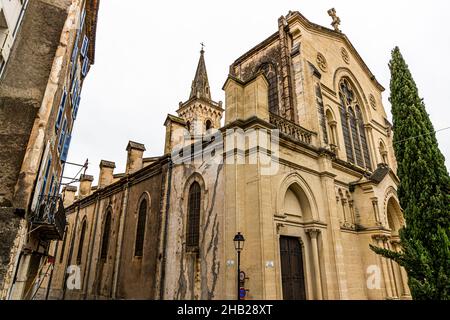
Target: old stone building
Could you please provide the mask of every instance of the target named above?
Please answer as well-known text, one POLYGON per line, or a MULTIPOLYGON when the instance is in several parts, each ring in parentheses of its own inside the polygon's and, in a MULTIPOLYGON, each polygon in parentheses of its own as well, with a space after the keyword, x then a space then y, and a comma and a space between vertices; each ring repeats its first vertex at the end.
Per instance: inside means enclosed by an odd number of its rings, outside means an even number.
POLYGON ((8 29, 2 41, 2 54, 8 50, 7 58, 0 59, 0 150, 0 246, 0 298, 31 298, 34 294, 33 287, 40 270, 48 263, 48 249, 51 240, 62 239, 66 220, 59 194, 71 139, 71 133, 77 116, 83 83, 94 61, 96 21, 99 1, 95 0, 12 0, 0 2, 0 25, 5 14, 8 29))
POLYGON ((241 255, 240 269, 246 273, 241 285, 247 290, 246 299, 404 299, 409 297, 406 274, 397 264, 376 255, 369 248, 370 243, 399 251, 398 232, 403 220, 396 193, 398 182, 390 125, 383 107, 381 95, 384 89, 378 82, 349 40, 339 29, 339 17, 330 9, 334 29, 329 29, 312 23, 296 11, 279 18, 276 32, 234 61, 224 87, 226 100, 224 105, 212 99, 202 50, 188 100, 178 106, 177 115, 167 115, 164 155, 146 158, 144 145, 130 141, 126 148, 127 160, 126 172, 114 174, 115 162, 101 160, 98 186, 92 186, 93 176, 82 175, 78 196, 74 187, 67 187, 64 192, 68 225, 63 239, 52 244, 55 267, 54 274, 42 284, 50 288, 51 299, 237 299, 237 267, 234 237, 240 231, 245 238, 245 245, 241 255))

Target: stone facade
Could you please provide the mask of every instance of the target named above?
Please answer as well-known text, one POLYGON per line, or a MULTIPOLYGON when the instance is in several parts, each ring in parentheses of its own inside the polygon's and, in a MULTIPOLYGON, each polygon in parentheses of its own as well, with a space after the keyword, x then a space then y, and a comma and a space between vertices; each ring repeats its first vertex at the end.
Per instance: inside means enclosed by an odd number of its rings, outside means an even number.
POLYGON ((38 232, 31 232, 35 223, 41 209, 50 208, 53 201, 56 205, 61 184, 61 178, 71 140, 71 134, 78 109, 83 81, 94 61, 95 41, 95 30, 98 6, 98 1, 68 0, 31 0, 21 1, 24 5, 21 17, 21 24, 17 26, 14 44, 10 49, 9 59, 4 66, 0 82, 0 120, 2 124, 0 130, 0 146, 2 150, 0 157, 0 298, 19 298, 28 292, 33 292, 30 288, 40 270, 48 269, 43 258, 48 251, 49 239, 42 239, 38 232))
POLYGON ((334 30, 313 24, 296 11, 278 19, 278 31, 236 60, 230 67, 230 74, 224 86, 226 100, 224 111, 221 103, 212 100, 207 76, 203 49, 188 101, 179 104, 178 115, 167 115, 164 156, 144 159, 145 146, 131 141, 127 147, 127 171, 123 174, 114 174, 114 162, 101 161, 100 186, 91 187, 91 177, 83 176, 78 197, 74 198, 74 189, 65 189, 65 199, 75 199, 66 209, 68 223, 65 238, 51 245, 55 260, 53 276, 43 282, 53 299, 237 299, 237 262, 233 238, 238 231, 246 237, 240 265, 246 276, 241 285, 247 290, 246 299, 407 299, 409 295, 405 271, 396 264, 373 253, 368 246, 373 244, 398 250, 398 231, 404 223, 396 194, 398 183, 391 131, 382 103, 381 95, 383 90, 348 39, 338 28, 338 19, 332 10, 334 30), (224 126, 219 125, 225 110, 224 126))

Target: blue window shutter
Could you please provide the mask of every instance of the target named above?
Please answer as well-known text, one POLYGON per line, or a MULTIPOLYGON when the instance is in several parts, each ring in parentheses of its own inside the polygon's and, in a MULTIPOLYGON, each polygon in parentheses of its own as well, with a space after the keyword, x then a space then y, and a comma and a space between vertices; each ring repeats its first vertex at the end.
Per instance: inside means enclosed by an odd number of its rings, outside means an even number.
POLYGON ((83 62, 82 71, 82 75, 85 76, 87 75, 89 64, 89 58, 87 57, 86 56, 83 62))
POLYGON ((86 13, 86 9, 84 8, 81 15, 80 28, 80 30, 82 30, 84 26, 85 19, 86 13))
POLYGON ((76 102, 76 100, 78 96, 78 81, 77 77, 74 81, 74 87, 72 89, 72 106, 74 106, 76 102))
POLYGON ((78 54, 78 41, 79 39, 77 34, 77 37, 75 41, 73 50, 71 59, 72 63, 76 58, 78 54))
POLYGON ((55 129, 58 130, 60 126, 62 118, 63 113, 65 106, 67 96, 67 92, 65 88, 62 95, 61 100, 59 107, 58 113, 57 120, 55 124, 55 129))
POLYGON ((71 135, 67 135, 67 137, 65 139, 63 150, 60 158, 61 162, 65 162, 66 161, 69 149, 71 140, 71 135))
POLYGON ((63 127, 62 127, 59 139, 58 146, 58 151, 61 152, 61 148, 63 144, 65 137, 66 133, 67 119, 65 118, 63 123, 63 127))
POLYGON ((89 44, 89 38, 85 35, 84 34, 83 41, 81 49, 81 56, 84 57, 86 56, 89 44))
POLYGON ((73 119, 75 120, 77 116, 78 109, 80 104, 81 96, 79 95, 76 103, 73 110, 72 115, 73 119))
POLYGON ((50 156, 47 162, 46 169, 44 174, 44 178, 41 191, 41 195, 45 195, 44 194, 46 188, 48 176, 50 170, 51 164, 51 162, 52 160, 50 156))

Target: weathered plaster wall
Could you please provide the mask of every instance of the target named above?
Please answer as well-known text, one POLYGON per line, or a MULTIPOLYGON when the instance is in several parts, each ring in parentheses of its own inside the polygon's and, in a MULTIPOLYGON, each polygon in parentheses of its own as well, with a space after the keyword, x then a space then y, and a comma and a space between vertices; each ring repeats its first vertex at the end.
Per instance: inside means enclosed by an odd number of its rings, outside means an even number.
POLYGON ((223 165, 217 165, 209 163, 203 163, 196 165, 183 165, 175 166, 173 170, 170 211, 168 215, 169 222, 167 250, 166 277, 165 294, 164 299, 218 299, 223 298, 223 293, 220 289, 225 268, 224 263, 220 258, 221 254, 221 243, 226 240, 221 236, 222 221, 224 207, 223 198, 224 194, 223 165), (200 245, 198 254, 186 251, 186 237, 187 195, 189 187, 194 180, 200 183, 202 195, 200 225, 200 245))

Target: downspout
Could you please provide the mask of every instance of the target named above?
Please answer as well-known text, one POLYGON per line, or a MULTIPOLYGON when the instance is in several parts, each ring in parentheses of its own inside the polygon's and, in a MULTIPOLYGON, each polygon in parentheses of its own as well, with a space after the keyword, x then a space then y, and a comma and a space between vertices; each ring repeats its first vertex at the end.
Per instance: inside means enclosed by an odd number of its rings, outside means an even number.
POLYGON ((169 212, 170 206, 171 187, 172 179, 172 170, 173 164, 171 159, 169 159, 168 166, 168 178, 166 198, 166 203, 164 219, 165 219, 164 224, 163 246, 162 251, 163 249, 163 258, 161 263, 162 265, 160 279, 161 279, 160 288, 160 292, 159 296, 160 300, 164 300, 165 282, 166 265, 167 255, 167 249, 168 235, 167 237, 168 229, 169 212))
POLYGON ((93 249, 95 236, 97 232, 98 219, 99 215, 100 199, 100 194, 98 194, 97 199, 94 210, 95 212, 95 220, 94 225, 91 231, 90 244, 89 242, 88 260, 86 274, 87 279, 85 283, 84 284, 86 289, 85 290, 83 298, 84 300, 87 298, 89 287, 90 274, 92 261, 93 253, 93 249))
POLYGON ((65 297, 67 284, 66 284, 68 276, 67 275, 67 270, 72 259, 74 244, 76 236, 76 230, 79 218, 80 204, 78 204, 78 205, 75 222, 72 233, 72 237, 70 246, 70 250, 69 255, 67 260, 66 265, 64 272, 65 276, 64 275, 63 290, 62 300, 65 300, 65 297))
POLYGON ((112 298, 115 299, 117 298, 118 281, 118 277, 120 269, 120 265, 122 249, 123 242, 124 228, 125 218, 128 206, 128 198, 130 190, 128 180, 125 186, 125 192, 121 213, 119 225, 118 240, 117 240, 115 260, 114 271, 113 275, 112 298))

